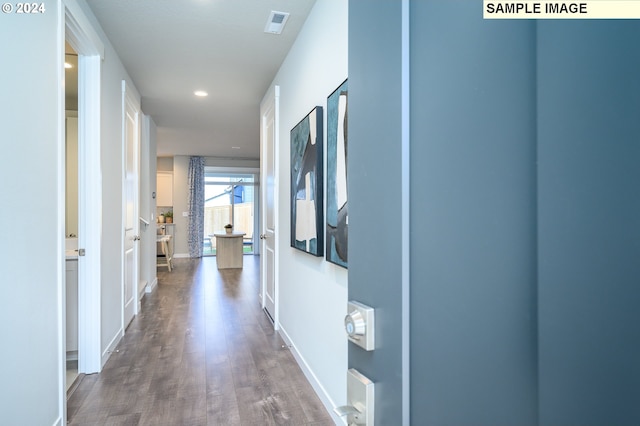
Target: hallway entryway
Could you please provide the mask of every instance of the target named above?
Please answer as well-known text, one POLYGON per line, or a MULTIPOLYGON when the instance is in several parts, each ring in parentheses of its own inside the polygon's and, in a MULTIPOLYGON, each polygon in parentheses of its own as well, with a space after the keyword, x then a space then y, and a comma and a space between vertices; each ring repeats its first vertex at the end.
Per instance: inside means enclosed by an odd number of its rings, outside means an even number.
POLYGON ((290 351, 273 329, 273 325, 259 307, 259 256, 245 256, 244 269, 217 270, 215 258, 177 259, 172 272, 158 271, 158 289, 144 297, 140 314, 134 318, 121 342, 99 375, 86 375, 68 402, 68 420, 71 425, 271 425, 281 424, 302 425, 333 425, 331 418, 303 374, 290 351))

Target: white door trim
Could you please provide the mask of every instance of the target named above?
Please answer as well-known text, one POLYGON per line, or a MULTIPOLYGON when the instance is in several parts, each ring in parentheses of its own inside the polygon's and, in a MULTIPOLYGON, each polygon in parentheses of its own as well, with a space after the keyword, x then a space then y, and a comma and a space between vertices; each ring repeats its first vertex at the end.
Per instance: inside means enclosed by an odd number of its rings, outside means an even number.
MULTIPOLYGON (((101 330, 100 292, 101 288, 101 241, 102 193, 100 159, 100 85, 101 79, 100 62, 104 54, 104 46, 76 0, 63 0, 57 8, 58 29, 57 33, 58 79, 60 83, 58 90, 58 156, 57 161, 59 183, 57 193, 60 217, 64 219, 65 199, 65 115, 64 70, 65 40, 75 49, 79 56, 79 96, 78 109, 79 115, 78 142, 79 183, 78 194, 79 221, 78 225, 79 247, 85 249, 86 255, 78 259, 78 321, 78 369, 80 373, 98 373, 102 368, 100 352, 101 330)), ((58 398, 59 410, 62 415, 61 424, 66 424, 67 419, 66 400, 66 272, 63 264, 59 276, 58 318, 59 378, 58 398)), ((59 220, 57 233, 61 242, 60 247, 64 248, 65 220, 59 220)), ((62 255, 59 262, 66 262, 62 255)))
MULTIPOLYGON (((78 259, 78 296, 79 304, 78 319, 79 325, 78 336, 79 372, 85 374, 100 372, 102 367, 100 346, 101 340, 101 250, 102 210, 102 181, 100 151, 100 115, 101 99, 100 94, 101 72, 101 62, 105 48, 76 0, 65 0, 64 4, 63 23, 60 27, 62 32, 62 37, 68 41, 78 54, 79 72, 78 78, 79 90, 78 110, 79 120, 78 138, 79 160, 79 247, 85 249, 86 255, 78 259)), ((64 112, 64 96, 60 108, 64 112)), ((64 236, 64 228, 58 233, 64 236)), ((64 192, 60 196, 64 198, 64 192)))
POLYGON ((86 254, 83 259, 79 257, 78 269, 79 273, 79 372, 88 374, 100 371, 102 367, 101 356, 101 262, 102 197, 102 178, 100 160, 100 56, 83 56, 79 54, 79 87, 84 87, 79 92, 79 211, 79 247, 84 248, 86 254))
POLYGON ((64 70, 65 52, 65 8, 61 6, 56 9, 58 23, 56 37, 57 60, 56 65, 56 79, 59 83, 58 88, 58 99, 57 118, 58 122, 57 135, 57 211, 59 219, 57 223, 58 249, 58 256, 59 267, 56 275, 57 303, 57 315, 58 375, 58 416, 54 424, 66 424, 67 420, 66 399, 66 281, 65 238, 66 223, 65 219, 66 205, 66 137, 65 97, 64 82, 65 74, 64 70))
POLYGON ((279 224, 279 217, 280 183, 279 174, 280 176, 279 161, 279 141, 280 131, 279 127, 280 113, 279 108, 280 86, 276 85, 274 88, 274 142, 274 218, 276 229, 274 247, 274 287, 275 307, 274 328, 276 331, 280 329, 279 322, 279 259, 280 233, 276 231, 279 224))
POLYGON ((63 2, 65 9, 65 26, 60 27, 64 29, 66 25, 67 39, 77 53, 89 56, 98 55, 100 59, 104 59, 104 45, 77 0, 64 0, 63 2))

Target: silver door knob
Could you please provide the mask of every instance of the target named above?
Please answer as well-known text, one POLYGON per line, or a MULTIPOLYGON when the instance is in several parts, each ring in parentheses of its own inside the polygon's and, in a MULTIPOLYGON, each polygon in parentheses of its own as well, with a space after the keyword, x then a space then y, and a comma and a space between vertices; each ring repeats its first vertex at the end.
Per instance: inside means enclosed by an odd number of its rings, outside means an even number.
POLYGON ((260 234, 259 238, 262 240, 267 239, 267 235, 265 234, 260 234))
POLYGON ((366 330, 366 324, 365 319, 361 312, 355 310, 346 316, 344 320, 345 329, 348 335, 354 339, 358 339, 365 334, 366 330))
POLYGON ((137 241, 141 240, 141 237, 137 235, 136 234, 133 238, 133 241, 137 241))

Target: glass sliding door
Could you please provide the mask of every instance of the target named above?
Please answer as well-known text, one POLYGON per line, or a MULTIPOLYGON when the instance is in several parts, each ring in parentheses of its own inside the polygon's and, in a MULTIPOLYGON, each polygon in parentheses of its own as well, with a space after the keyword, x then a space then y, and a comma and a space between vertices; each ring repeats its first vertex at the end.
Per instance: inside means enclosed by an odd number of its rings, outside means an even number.
POLYGON ((212 234, 224 232, 224 225, 231 224, 235 232, 242 232, 246 234, 243 240, 244 253, 254 253, 254 231, 256 215, 255 211, 257 207, 255 199, 258 172, 252 173, 234 173, 215 171, 215 168, 206 168, 205 173, 204 242, 204 255, 216 255, 216 239, 212 234))
POLYGON ((227 223, 231 223, 232 213, 232 207, 225 186, 215 184, 205 176, 205 196, 204 219, 204 246, 203 255, 215 255, 215 239, 212 234, 219 232, 223 232, 224 227, 227 223))

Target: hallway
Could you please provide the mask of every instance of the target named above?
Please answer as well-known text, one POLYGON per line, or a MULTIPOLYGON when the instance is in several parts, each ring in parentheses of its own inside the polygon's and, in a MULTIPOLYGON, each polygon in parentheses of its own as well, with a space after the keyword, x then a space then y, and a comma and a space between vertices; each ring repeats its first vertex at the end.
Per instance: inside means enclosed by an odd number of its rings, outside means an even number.
POLYGON ((273 330, 272 325, 259 306, 259 256, 245 256, 243 270, 217 270, 214 256, 200 260, 176 259, 173 272, 158 271, 158 287, 142 300, 142 311, 132 322, 117 349, 99 375, 86 375, 68 401, 68 422, 74 425, 333 425, 331 418, 281 339, 273 330))

